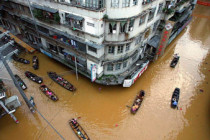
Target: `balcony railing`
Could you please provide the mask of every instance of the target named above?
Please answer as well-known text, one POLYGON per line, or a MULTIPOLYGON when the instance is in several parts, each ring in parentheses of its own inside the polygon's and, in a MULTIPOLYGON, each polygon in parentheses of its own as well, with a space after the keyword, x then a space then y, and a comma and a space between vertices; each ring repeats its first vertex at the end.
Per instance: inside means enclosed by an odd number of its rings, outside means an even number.
POLYGON ((146 5, 151 3, 156 0, 143 0, 142 5, 146 5))

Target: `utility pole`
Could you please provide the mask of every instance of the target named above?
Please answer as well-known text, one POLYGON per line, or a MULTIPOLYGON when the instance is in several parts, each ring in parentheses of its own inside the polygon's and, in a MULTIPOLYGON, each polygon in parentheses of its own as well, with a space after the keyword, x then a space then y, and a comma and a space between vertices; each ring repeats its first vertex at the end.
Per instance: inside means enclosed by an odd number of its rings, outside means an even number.
MULTIPOLYGON (((2 55, 2 50, 7 47, 8 47, 8 45, 4 45, 4 46, 0 48, 0 59, 3 63, 5 67, 10 75, 15 85, 23 98, 27 105, 31 111, 32 112, 34 113, 35 111, 33 106, 30 102, 20 86, 19 85, 15 78, 13 73, 6 61, 6 59, 9 54, 10 55, 12 53, 7 54, 7 56, 2 56, 4 55, 2 55)), ((8 43, 11 44, 11 42, 8 43)))
POLYGON ((77 80, 78 80, 78 76, 77 67, 77 60, 76 62, 77 59, 75 55, 75 63, 76 75, 77 80))

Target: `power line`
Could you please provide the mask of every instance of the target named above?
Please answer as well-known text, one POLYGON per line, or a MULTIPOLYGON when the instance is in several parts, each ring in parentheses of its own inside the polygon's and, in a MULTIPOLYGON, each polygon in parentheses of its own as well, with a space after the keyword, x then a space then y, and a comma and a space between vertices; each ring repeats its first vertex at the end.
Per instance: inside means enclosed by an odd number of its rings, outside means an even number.
POLYGON ((47 123, 61 138, 61 139, 65 140, 65 138, 58 132, 56 128, 54 128, 50 122, 46 119, 38 109, 34 107, 34 108, 38 113, 47 123))

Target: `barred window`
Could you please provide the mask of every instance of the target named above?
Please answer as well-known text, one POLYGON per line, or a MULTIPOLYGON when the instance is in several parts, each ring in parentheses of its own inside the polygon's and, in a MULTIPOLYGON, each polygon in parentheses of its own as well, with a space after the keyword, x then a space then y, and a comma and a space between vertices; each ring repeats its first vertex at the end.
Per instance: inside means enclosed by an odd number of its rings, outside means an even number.
POLYGON ((120 70, 121 68, 121 63, 119 63, 115 65, 115 70, 120 70))
POLYGON ((129 7, 130 5, 130 0, 123 0, 122 3, 122 7, 129 7))
POLYGON ((107 71, 113 71, 113 69, 114 65, 112 64, 108 64, 107 67, 107 71))
POLYGON ((111 0, 111 7, 116 8, 120 7, 119 6, 119 0, 111 0))
POLYGON ((123 45, 119 45, 121 46, 118 46, 118 50, 117 53, 120 54, 118 53, 123 53, 123 45))
POLYGON ((108 53, 114 54, 114 46, 109 46, 108 51, 108 53))

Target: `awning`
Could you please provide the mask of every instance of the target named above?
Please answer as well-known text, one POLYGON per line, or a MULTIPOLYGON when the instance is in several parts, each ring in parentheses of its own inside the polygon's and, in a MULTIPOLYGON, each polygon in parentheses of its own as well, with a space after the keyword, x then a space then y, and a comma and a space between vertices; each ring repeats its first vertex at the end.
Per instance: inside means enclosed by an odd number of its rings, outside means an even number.
POLYGON ((82 17, 71 14, 66 13, 66 17, 69 18, 79 21, 81 21, 85 19, 82 17))
POLYGON ((58 11, 58 10, 48 7, 35 4, 32 4, 32 7, 43 10, 43 11, 47 11, 51 13, 57 13, 58 11))
POLYGON ((160 40, 160 36, 157 35, 155 36, 149 40, 148 45, 153 46, 151 47, 157 48, 159 44, 160 40))

